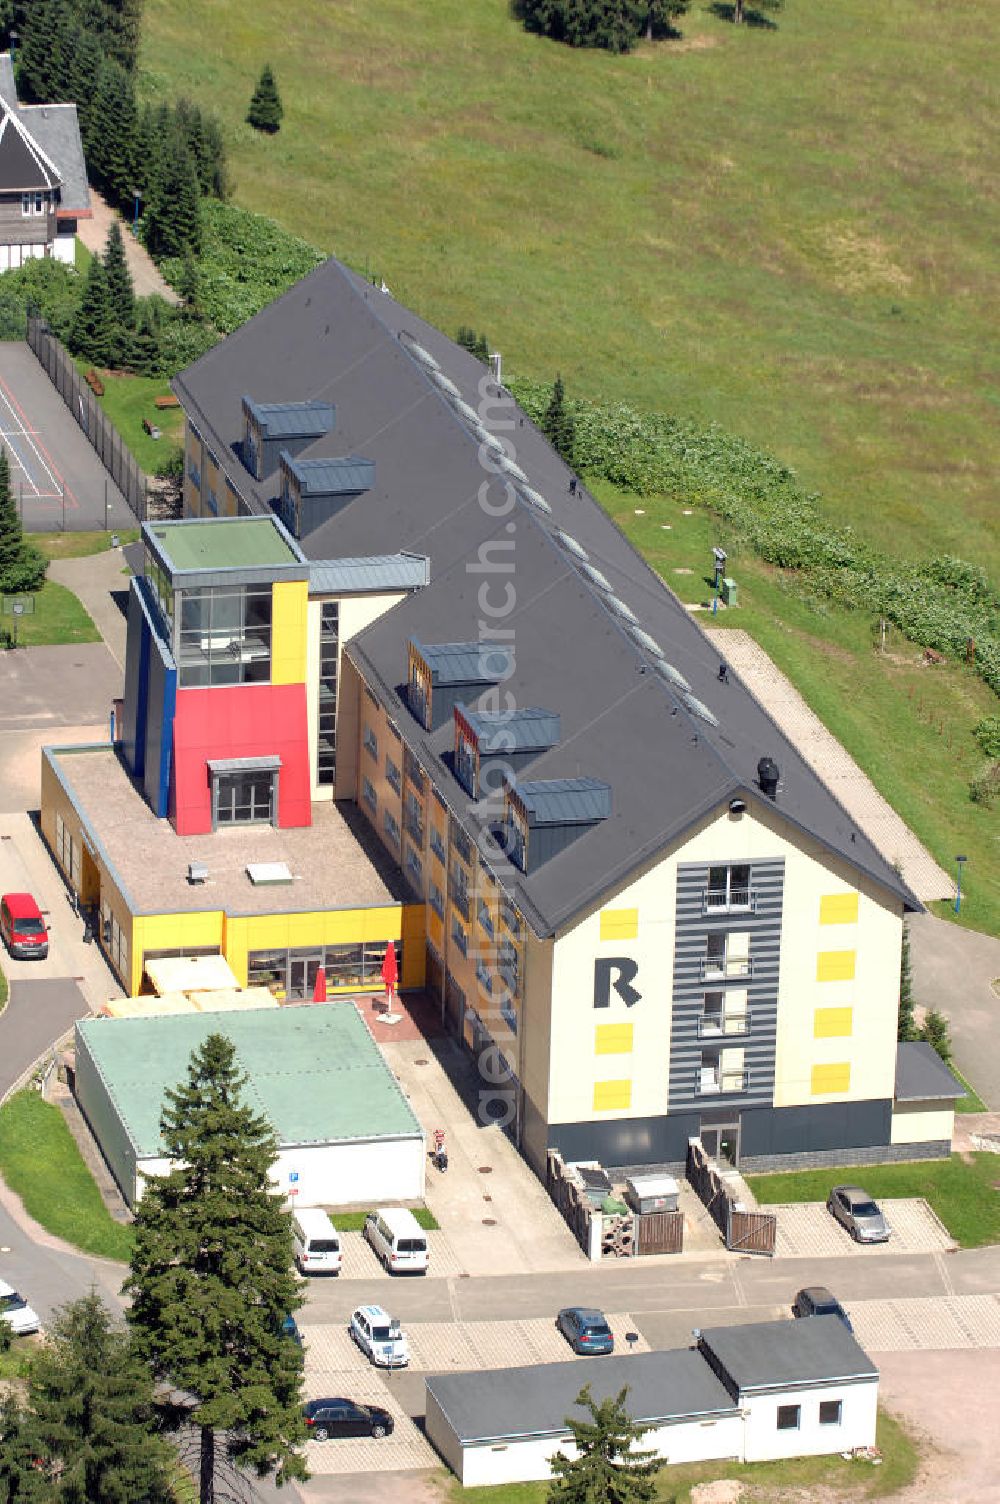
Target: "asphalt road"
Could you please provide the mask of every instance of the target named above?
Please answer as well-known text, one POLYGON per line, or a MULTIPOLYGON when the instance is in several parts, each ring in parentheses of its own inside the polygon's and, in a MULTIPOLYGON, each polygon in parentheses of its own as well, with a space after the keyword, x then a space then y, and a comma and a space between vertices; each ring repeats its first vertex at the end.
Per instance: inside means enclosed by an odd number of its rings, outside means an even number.
MULTIPOLYGON (((0 1017, 0 1101, 8 1093, 26 1069, 70 1029, 76 1020, 89 1014, 87 1002, 74 981, 66 978, 31 980, 11 980, 9 1002, 0 1017)), ((11 969, 9 959, 5 957, 5 969, 11 969)))

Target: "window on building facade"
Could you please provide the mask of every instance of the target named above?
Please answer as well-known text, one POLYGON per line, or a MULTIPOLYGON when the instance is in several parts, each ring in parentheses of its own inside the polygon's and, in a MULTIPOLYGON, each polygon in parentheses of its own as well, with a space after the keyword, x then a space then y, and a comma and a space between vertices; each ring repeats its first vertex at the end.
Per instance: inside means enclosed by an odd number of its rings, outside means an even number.
POLYGON ((519 938, 521 934, 521 921, 517 910, 506 896, 502 895, 500 901, 500 916, 504 926, 513 937, 519 938))
POLYGON ((422 849, 424 842, 424 816, 423 805, 412 790, 408 788, 406 792, 404 803, 404 824, 407 831, 418 848, 422 849))
POLYGON ((509 992, 515 996, 520 995, 521 969, 520 959, 517 947, 507 939, 501 938, 498 948, 498 969, 509 992))
POLYGON ((402 784, 400 768, 387 753, 386 758, 386 779, 392 789, 398 794, 400 794, 402 784))
POLYGON ((723 912, 731 910, 750 909, 752 905, 749 864, 710 866, 706 900, 706 912, 723 912))
POLYGON ((431 879, 429 886, 429 901, 432 908, 439 918, 443 920, 444 916, 444 896, 439 886, 431 879))
POLYGON ((458 921, 453 915, 451 929, 451 938, 462 955, 466 957, 468 949, 468 942, 466 933, 458 921))
POLYGON ((398 822, 395 818, 391 811, 385 809, 383 817, 383 828, 390 841, 397 847, 400 845, 400 830, 398 822))
POLYGON ((212 801, 213 827, 237 824, 276 824, 278 771, 273 769, 242 769, 238 771, 214 773, 212 780, 212 801))
POLYGON ((430 730, 431 692, 431 677, 426 665, 411 652, 410 658, 408 686, 408 699, 411 710, 419 723, 426 730, 430 730))
POLYGON ((839 1426, 842 1422, 842 1400, 821 1401, 819 1408, 819 1424, 826 1426, 839 1426))
POLYGON ((743 934, 741 942, 742 949, 737 946, 734 936, 723 932, 709 934, 706 938, 706 954, 702 961, 702 977, 723 980, 752 976, 752 962, 745 949, 749 938, 743 934))
POLYGON ((480 926, 491 939, 494 935, 494 924, 487 904, 480 898, 477 907, 477 915, 480 926))
POLYGON ((408 876, 416 888, 421 891, 423 882, 422 863, 414 848, 407 841, 405 857, 405 868, 408 876))
POLYGON ((362 798, 364 803, 373 816, 377 814, 377 796, 374 786, 368 778, 364 776, 362 787, 362 798))
POLYGON ((725 995, 723 991, 707 992, 704 997, 703 1011, 700 1031, 703 1036, 716 1035, 721 1035, 724 1027, 725 995))
POLYGON ((465 736, 459 733, 457 737, 455 756, 455 769, 456 775, 467 792, 474 798, 479 797, 476 785, 476 763, 473 745, 465 736))
POLYGON ((436 826, 432 825, 430 829, 429 845, 431 851, 440 863, 444 864, 446 861, 446 855, 444 839, 440 831, 436 826))
POLYGON ((464 918, 468 922, 471 915, 468 874, 461 862, 457 860, 453 854, 451 869, 449 876, 449 896, 464 918))
POLYGON ((524 873, 526 869, 527 827, 521 813, 508 802, 503 833, 503 842, 507 858, 524 873))
POLYGON ((489 968, 481 958, 476 964, 476 977, 483 992, 488 995, 492 993, 492 980, 489 968))
POLYGON ((270 586, 225 589, 212 587, 180 592, 180 619, 178 645, 178 672, 180 686, 217 686, 270 681, 271 665, 272 596, 270 586))
POLYGON ((319 651, 320 656, 319 671, 317 731, 317 783, 321 786, 330 786, 335 782, 338 688, 339 602, 322 602, 321 613, 319 651))
POLYGON ((363 744, 366 751, 374 760, 378 761, 378 739, 373 729, 366 723, 364 727, 363 738, 363 744))
POLYGON ((248 956, 248 986, 265 986, 280 1000, 308 1000, 312 998, 316 976, 320 967, 324 967, 328 987, 335 990, 362 987, 376 987, 381 985, 383 965, 387 947, 392 944, 396 950, 397 974, 402 976, 402 947, 400 941, 367 941, 360 944, 330 945, 313 948, 250 952, 248 956))
POLYGON ((800 1413, 801 1407, 797 1405, 779 1405, 777 1409, 777 1427, 778 1431, 797 1430, 800 1426, 800 1413))
POLYGON ((427 785, 427 778, 418 761, 408 747, 404 747, 403 755, 404 763, 404 771, 407 779, 421 797, 425 794, 427 785))
POLYGON ((500 1012, 503 1019, 512 1033, 516 1035, 518 1031, 518 1017, 516 1007, 513 999, 508 991, 504 990, 500 1003, 500 1012))

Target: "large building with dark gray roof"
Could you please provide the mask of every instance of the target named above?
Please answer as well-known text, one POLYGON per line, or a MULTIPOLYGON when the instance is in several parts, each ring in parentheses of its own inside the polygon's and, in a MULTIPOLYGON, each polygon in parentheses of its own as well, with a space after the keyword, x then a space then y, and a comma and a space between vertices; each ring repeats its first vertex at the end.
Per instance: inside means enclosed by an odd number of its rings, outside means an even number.
MULTIPOLYGON (((184 503, 188 527, 213 530, 213 519, 270 518, 309 577, 307 610, 281 605, 282 671, 266 657, 262 627, 209 627, 213 643, 185 629, 185 602, 166 603, 157 651, 213 652, 211 674, 234 685, 225 723, 234 725, 255 681, 301 681, 306 748, 291 727, 247 722, 239 748, 221 749, 219 728, 197 737, 198 701, 185 698, 184 776, 208 821, 208 786, 225 760, 227 817, 284 820, 284 789, 308 762, 309 801, 342 809, 393 869, 405 898, 403 983, 423 986, 481 1066, 484 1112, 505 1123, 540 1174, 551 1150, 616 1167, 683 1165, 689 1139, 699 1136, 711 1154, 754 1168, 947 1154, 951 1120, 937 1099, 896 1111, 896 1014, 903 915, 918 901, 701 630, 486 367, 384 293, 331 259, 174 380, 186 417, 184 503)), ((293 991, 330 952, 317 915, 277 946, 242 949, 229 960, 254 983, 279 975, 293 991)), ((171 808, 170 710, 157 714, 159 799, 171 808)))
POLYGON ((92 215, 76 105, 71 103, 25 105, 19 104, 10 53, 0 54, 0 271, 19 267, 32 258, 50 257, 74 264, 77 221, 92 215))

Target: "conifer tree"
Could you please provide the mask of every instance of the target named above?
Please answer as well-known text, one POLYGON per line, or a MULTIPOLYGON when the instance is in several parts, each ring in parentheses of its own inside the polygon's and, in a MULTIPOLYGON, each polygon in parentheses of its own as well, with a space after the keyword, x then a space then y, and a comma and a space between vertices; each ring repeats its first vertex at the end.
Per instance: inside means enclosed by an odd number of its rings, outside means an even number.
POLYGON ((279 128, 283 114, 283 110, 274 75, 270 65, 266 64, 263 69, 249 106, 246 117, 247 122, 257 130, 268 133, 275 133, 279 128))
POLYGON ((152 307, 153 299, 144 299, 138 306, 135 325, 130 342, 130 367, 139 375, 158 375, 161 369, 161 347, 160 326, 152 307))
POLYGON ((567 464, 573 465, 575 450, 575 421, 566 403, 564 385, 560 374, 557 374, 549 404, 542 421, 542 429, 548 439, 567 464))
POLYGON ((111 362, 115 340, 115 320, 110 301, 107 279, 102 261, 95 256, 88 267, 83 293, 71 333, 70 341, 73 352, 96 366, 107 366, 111 362))
POLYGON ((132 80, 118 64, 109 60, 101 66, 96 87, 88 111, 86 150, 88 169, 96 185, 116 206, 129 205, 136 182, 138 142, 138 116, 132 80))
POLYGON ((185 256, 175 288, 182 301, 184 312, 194 317, 198 311, 200 288, 199 270, 197 260, 190 251, 185 256))
POLYGON ((306 1434, 300 1411, 301 1352, 282 1332, 282 1322, 302 1301, 293 1267, 291 1221, 268 1177, 278 1148, 270 1125, 246 1105, 233 1044, 222 1034, 211 1034, 192 1057, 186 1081, 167 1093, 161 1119, 163 1153, 177 1168, 146 1183, 135 1221, 136 1242, 125 1290, 133 1297, 128 1319, 142 1351, 158 1376, 192 1399, 185 1420, 200 1430, 200 1504, 212 1504, 222 1432, 229 1457, 261 1474, 276 1470, 278 1482, 306 1476, 298 1447, 306 1434))
POLYGON ((200 248, 200 197, 195 167, 187 143, 175 126, 165 147, 157 172, 150 184, 143 221, 143 229, 146 245, 155 258, 182 256, 189 251, 196 254, 200 248))
POLYGON ((912 1041, 918 1038, 918 1031, 915 1024, 914 1013, 914 1000, 912 988, 912 971, 908 925, 903 924, 901 956, 897 1037, 899 1041, 912 1041))
POLYGON ((930 1009, 926 1015, 920 1037, 934 1049, 944 1063, 948 1064, 952 1057, 952 1052, 949 1027, 947 1019, 939 1010, 930 1009))
POLYGON ((13 594, 30 593, 39 589, 44 581, 47 565, 46 559, 24 534, 11 486, 9 466, 6 450, 0 447, 0 594, 13 594))
POLYGON ((550 1463, 554 1477, 547 1494, 548 1504, 645 1504, 656 1497, 655 1475, 662 1464, 654 1451, 636 1450, 635 1445, 650 1428, 634 1423, 626 1409, 627 1387, 596 1405, 587 1384, 574 1402, 589 1412, 589 1421, 567 1416, 566 1423, 575 1443, 577 1454, 573 1459, 558 1451, 550 1463))
POLYGON ((15 1393, 7 1392, 0 1400, 0 1504, 52 1504, 53 1496, 46 1473, 40 1465, 40 1448, 30 1413, 23 1409, 15 1393))
POLYGON ((53 1500, 63 1504, 168 1504, 175 1498, 170 1483, 171 1452, 156 1430, 151 1375, 127 1331, 116 1327, 96 1291, 92 1292, 60 1310, 45 1341, 33 1358, 29 1378, 29 1398, 41 1454, 54 1483, 53 1500))
POLYGON ((106 276, 109 301, 114 317, 124 328, 132 328, 135 316, 135 297, 132 279, 128 268, 120 222, 114 219, 110 228, 103 258, 103 264, 106 276))

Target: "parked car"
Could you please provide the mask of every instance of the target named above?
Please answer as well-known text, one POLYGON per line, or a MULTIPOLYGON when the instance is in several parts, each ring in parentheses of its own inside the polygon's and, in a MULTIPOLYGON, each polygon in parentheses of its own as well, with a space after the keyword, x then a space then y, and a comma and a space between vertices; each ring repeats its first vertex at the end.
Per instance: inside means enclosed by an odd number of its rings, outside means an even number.
POLYGON ((327 1213, 317 1208, 303 1208, 295 1213, 292 1220, 294 1257, 297 1268, 304 1275, 328 1274, 335 1275, 339 1273, 342 1265, 342 1253, 339 1235, 327 1213))
POLYGON ((600 1355, 613 1353, 614 1347, 614 1338, 605 1316, 601 1311, 589 1308, 572 1307, 562 1309, 558 1314, 556 1324, 576 1353, 588 1355, 600 1355))
POLYGON ((40 1328, 40 1319, 21 1294, 0 1279, 0 1315, 12 1329, 15 1336, 23 1336, 38 1332, 40 1328))
POLYGON ((831 1190, 826 1207, 840 1223, 850 1232, 855 1241, 865 1243, 884 1242, 890 1239, 890 1229, 880 1208, 866 1191, 856 1186, 839 1186, 831 1190))
POLYGON ((332 1437, 354 1437, 369 1436, 380 1439, 392 1433, 394 1426, 393 1417, 381 1407, 360 1404, 345 1398, 312 1399, 303 1406, 303 1416, 309 1432, 309 1439, 324 1441, 332 1437))
POLYGON ((406 1366, 410 1360, 407 1340, 398 1321, 378 1305, 363 1305, 353 1312, 349 1325, 349 1334, 374 1365, 389 1368, 406 1366))
POLYGON ((45 958, 48 954, 49 942, 47 929, 44 919, 35 899, 29 893, 6 893, 0 900, 0 934, 11 956, 18 959, 45 958))
POLYGON ((798 1291, 792 1306, 794 1316, 800 1318, 821 1315, 833 1315, 839 1318, 849 1331, 853 1332, 853 1326, 847 1313, 841 1304, 826 1287, 807 1287, 798 1291))
POLYGON ((295 1318, 289 1314, 283 1320, 281 1324, 281 1334, 286 1337, 291 1338, 299 1347, 303 1347, 303 1340, 295 1318))
POLYGON ((424 1274, 428 1273, 429 1259, 426 1232, 422 1229, 411 1211, 404 1208, 380 1208, 367 1213, 362 1233, 388 1272, 394 1274, 407 1272, 424 1274))

